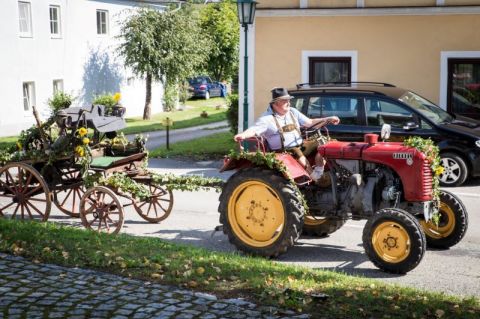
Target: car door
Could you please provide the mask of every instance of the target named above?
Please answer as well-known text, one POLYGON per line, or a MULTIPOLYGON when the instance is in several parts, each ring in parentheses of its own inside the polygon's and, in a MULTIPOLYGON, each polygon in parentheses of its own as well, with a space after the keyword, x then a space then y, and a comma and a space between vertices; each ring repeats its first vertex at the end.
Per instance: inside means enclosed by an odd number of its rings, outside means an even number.
POLYGON ((337 125, 329 125, 326 127, 331 137, 343 141, 358 141, 363 140, 363 133, 361 124, 359 118, 360 111, 363 107, 363 99, 353 95, 335 94, 329 94, 325 95, 319 95, 306 97, 303 107, 304 112, 308 117, 313 118, 333 116, 338 116, 341 122, 337 125))
POLYGON ((382 125, 387 124, 391 125, 391 136, 389 141, 401 141, 410 136, 419 136, 425 138, 431 137, 434 133, 432 126, 425 121, 422 116, 415 112, 407 106, 399 102, 379 97, 372 96, 365 98, 365 111, 367 123, 365 133, 371 133, 380 134, 382 125))

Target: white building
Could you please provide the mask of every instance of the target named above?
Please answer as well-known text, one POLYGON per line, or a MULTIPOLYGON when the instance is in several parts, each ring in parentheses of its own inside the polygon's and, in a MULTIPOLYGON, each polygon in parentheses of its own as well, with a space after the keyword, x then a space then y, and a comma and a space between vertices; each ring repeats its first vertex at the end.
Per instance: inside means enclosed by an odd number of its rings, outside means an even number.
MULTIPOLYGON (((142 116, 145 100, 145 81, 134 77, 130 71, 124 66, 121 58, 115 53, 119 40, 115 38, 119 31, 119 21, 127 15, 126 10, 146 3, 158 3, 163 1, 79 0, 1 0, 0 21, 0 136, 17 135, 20 131, 34 124, 32 105, 35 105, 44 118, 50 113, 47 101, 57 89, 76 96, 75 105, 89 105, 96 95, 121 92, 122 96, 121 104, 127 108, 126 117, 142 116)), ((152 85, 152 113, 161 112, 163 89, 159 83, 152 85)), ((156 5, 160 10, 165 7, 156 5)))

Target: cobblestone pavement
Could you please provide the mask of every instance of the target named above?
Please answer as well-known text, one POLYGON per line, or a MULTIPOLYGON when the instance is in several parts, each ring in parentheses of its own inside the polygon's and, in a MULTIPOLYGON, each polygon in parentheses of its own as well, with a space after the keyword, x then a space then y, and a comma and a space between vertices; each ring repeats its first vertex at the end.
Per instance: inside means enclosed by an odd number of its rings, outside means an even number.
POLYGON ((130 279, 119 276, 85 269, 69 268, 48 264, 35 264, 25 259, 0 253, 0 319, 33 318, 138 318, 238 318, 308 318, 308 316, 257 305, 241 299, 218 299, 213 295, 182 290, 172 286, 153 284, 144 281, 130 279))

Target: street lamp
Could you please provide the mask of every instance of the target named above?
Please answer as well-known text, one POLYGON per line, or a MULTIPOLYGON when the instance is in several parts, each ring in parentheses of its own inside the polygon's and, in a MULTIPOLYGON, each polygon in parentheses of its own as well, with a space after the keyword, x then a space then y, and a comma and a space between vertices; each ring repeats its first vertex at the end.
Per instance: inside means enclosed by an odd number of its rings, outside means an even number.
POLYGON ((244 45, 245 49, 244 54, 244 92, 243 115, 243 130, 245 131, 248 127, 248 54, 247 47, 248 25, 253 24, 254 20, 256 6, 257 2, 252 0, 237 0, 237 11, 240 24, 244 27, 244 45))

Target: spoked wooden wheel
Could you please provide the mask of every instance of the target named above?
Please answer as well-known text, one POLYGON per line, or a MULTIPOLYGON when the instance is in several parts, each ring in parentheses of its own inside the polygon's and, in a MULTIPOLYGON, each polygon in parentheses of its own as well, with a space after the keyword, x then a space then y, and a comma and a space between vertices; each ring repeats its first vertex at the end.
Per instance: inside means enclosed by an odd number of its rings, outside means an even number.
POLYGON ((21 163, 11 163, 4 166, 0 169, 0 216, 9 217, 13 219, 27 219, 41 221, 45 221, 48 219, 51 207, 51 194, 45 181, 36 169, 29 165, 21 163))
POLYGON ((150 184, 149 189, 152 195, 148 198, 143 201, 135 202, 132 204, 137 212, 142 218, 151 223, 157 223, 167 218, 170 214, 174 203, 173 196, 172 192, 159 186, 157 186, 150 184))
POLYGON ((56 206, 59 210, 68 215, 75 218, 80 217, 79 209, 80 205, 80 201, 86 190, 83 181, 80 177, 80 172, 77 170, 71 170, 69 171, 62 171, 62 181, 64 188, 55 190, 53 199, 56 206))
POLYGON ((87 190, 80 201, 80 216, 83 224, 87 229, 91 229, 98 232, 104 232, 114 234, 118 233, 122 228, 124 221, 124 212, 123 207, 115 193, 107 187, 97 186, 87 190))

